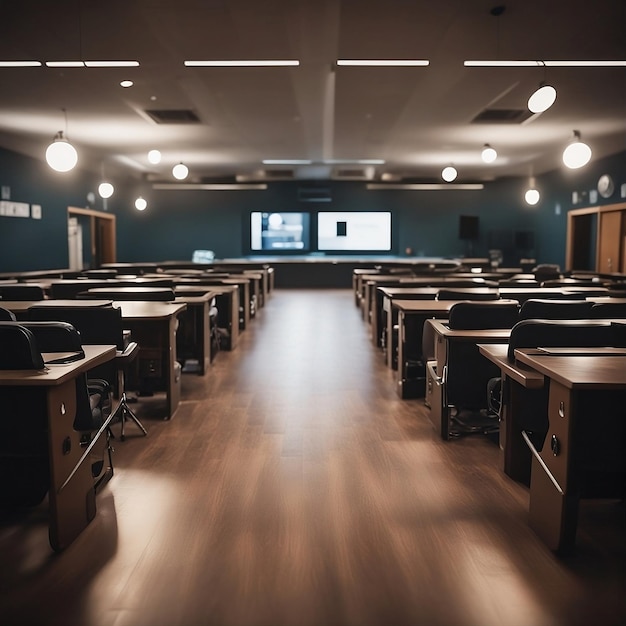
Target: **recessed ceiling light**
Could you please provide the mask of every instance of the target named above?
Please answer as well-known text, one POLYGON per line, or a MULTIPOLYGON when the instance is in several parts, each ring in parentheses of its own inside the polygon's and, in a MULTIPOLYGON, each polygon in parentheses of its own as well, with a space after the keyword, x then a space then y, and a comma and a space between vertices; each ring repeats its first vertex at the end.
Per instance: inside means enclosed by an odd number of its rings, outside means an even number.
POLYGON ((123 80, 120 82, 120 86, 124 88, 128 88, 133 86, 134 84, 135 83, 131 80, 123 80))
POLYGON ((84 61, 86 67, 97 68, 103 68, 126 67, 135 67, 139 66, 139 62, 134 60, 125 61, 127 60, 109 61, 104 60, 100 61, 95 61, 84 61))
POLYGON ((77 67, 85 67, 83 60, 65 60, 63 61, 47 61, 46 64, 47 67, 62 67, 66 68, 77 67))
POLYGON ((307 159, 263 159, 262 163, 266 165, 308 165, 312 164, 312 161, 307 159))

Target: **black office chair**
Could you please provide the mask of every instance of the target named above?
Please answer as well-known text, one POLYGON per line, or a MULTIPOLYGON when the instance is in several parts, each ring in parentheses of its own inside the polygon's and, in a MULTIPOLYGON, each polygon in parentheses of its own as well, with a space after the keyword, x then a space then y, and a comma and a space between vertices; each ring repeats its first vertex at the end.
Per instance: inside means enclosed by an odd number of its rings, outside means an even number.
POLYGON ((16 317, 15 314, 11 311, 2 307, 0 307, 0 321, 16 321, 16 317))
POLYGON ((0 298, 9 301, 34 301, 43 300, 45 297, 44 289, 39 285, 23 283, 15 283, 17 284, 0 285, 0 298))
POLYGON ((593 302, 584 300, 554 299, 536 299, 532 298, 523 302, 520 308, 519 320, 534 319, 559 319, 564 320, 587 319, 591 317, 593 302))
POLYGON ((91 289, 78 293, 77 298, 82 299, 98 299, 124 301, 175 301, 175 294, 173 289, 168 287, 130 287, 126 292, 124 287, 117 289, 112 287, 110 288, 97 288, 91 289))
POLYGON ((626 302, 603 302, 599 303, 594 303, 591 309, 591 313, 590 317, 596 319, 626 319, 626 302))
POLYGON ((61 320, 69 323, 79 330, 82 343, 86 345, 115 345, 117 349, 115 359, 91 370, 88 376, 109 381, 119 402, 113 411, 115 419, 119 416, 121 424, 120 440, 125 440, 125 426, 128 419, 132 420, 145 436, 148 432, 130 406, 125 387, 125 379, 128 368, 138 355, 139 347, 137 343, 131 340, 130 334, 124 330, 121 309, 112 306, 96 307, 78 306, 74 307, 34 306, 28 310, 29 320, 61 320))
POLYGON ((498 289, 480 287, 463 289, 465 288, 453 289, 443 288, 438 291, 437 300, 455 300, 488 301, 497 300, 500 298, 498 289))
MULTIPOLYGON (((427 365, 430 380, 441 386, 442 435, 444 439, 473 433, 492 434, 498 431, 498 417, 488 411, 488 400, 486 390, 488 381, 499 373, 499 368, 480 353, 476 341, 460 341, 450 340, 447 344, 446 360, 441 372, 435 372, 431 369, 438 364, 430 361, 427 365)), ((448 324, 449 328, 455 330, 504 329, 513 327, 518 318, 518 306, 516 302, 504 301, 493 302, 460 302, 453 305, 450 310, 448 324)))

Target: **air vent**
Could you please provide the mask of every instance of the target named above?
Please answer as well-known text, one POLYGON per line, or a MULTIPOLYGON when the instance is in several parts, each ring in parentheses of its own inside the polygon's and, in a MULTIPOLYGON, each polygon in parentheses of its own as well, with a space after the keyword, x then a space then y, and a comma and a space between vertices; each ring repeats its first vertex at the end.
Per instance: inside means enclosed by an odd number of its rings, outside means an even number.
POLYGON ((326 188, 299 188, 298 191, 298 200, 301 202, 331 202, 331 196, 330 189, 326 188))
POLYGON ((333 178, 337 179, 352 180, 367 180, 372 177, 368 174, 370 174, 367 169, 361 168, 338 168, 333 171, 333 178))
POLYGON ((283 180, 292 179, 295 177, 295 173, 293 169, 279 169, 275 170, 264 170, 264 178, 268 180, 283 180))
POLYGON ((472 123, 481 124, 485 123, 498 124, 520 124, 532 117, 534 114, 527 109, 485 109, 472 120, 472 123))
POLYGON ((200 119, 197 116, 194 111, 186 109, 168 109, 164 110, 146 110, 145 113, 158 124, 195 124, 200 123, 200 119))

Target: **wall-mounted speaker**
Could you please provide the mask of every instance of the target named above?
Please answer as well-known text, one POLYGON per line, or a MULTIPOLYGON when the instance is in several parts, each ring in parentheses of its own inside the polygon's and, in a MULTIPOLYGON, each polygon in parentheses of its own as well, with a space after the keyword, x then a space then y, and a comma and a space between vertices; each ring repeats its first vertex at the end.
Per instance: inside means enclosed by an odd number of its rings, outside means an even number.
POLYGON ((461 215, 459 218, 459 239, 475 240, 479 238, 479 216, 467 216, 461 215))

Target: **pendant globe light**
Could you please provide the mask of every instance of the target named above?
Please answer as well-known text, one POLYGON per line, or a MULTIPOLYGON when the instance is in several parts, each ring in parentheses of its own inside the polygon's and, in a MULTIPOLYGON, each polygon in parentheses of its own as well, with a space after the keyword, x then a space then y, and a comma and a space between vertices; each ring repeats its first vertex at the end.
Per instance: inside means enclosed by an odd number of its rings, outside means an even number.
POLYGON ((188 175, 188 167, 181 162, 174 166, 172 172, 173 176, 178 180, 184 180, 188 175))
POLYGON ((556 99, 557 95, 556 89, 552 86, 543 82, 542 82, 539 87, 530 97, 527 104, 529 110, 533 113, 541 113, 545 111, 553 105, 556 99))
POLYGON ((147 207, 147 202, 143 197, 139 196, 135 201, 135 208, 139 211, 144 211, 147 207))
POLYGON ((581 137, 580 132, 575 130, 573 133, 573 139, 565 149, 563 153, 563 161, 566 166, 571 169, 577 169, 586 165, 591 160, 592 151, 588 145, 581 141, 581 137))
POLYGON ((441 175, 443 180, 447 182, 451 182, 455 180, 457 176, 457 169, 452 166, 446 166, 442 171, 441 175))
POLYGON ((488 144, 485 144, 481 153, 481 158, 484 163, 493 163, 497 157, 497 153, 495 149, 488 144))
POLYGON ((46 160, 49 166, 56 171, 61 172, 66 172, 71 170, 76 166, 78 159, 78 155, 76 150, 63 135, 63 131, 59 131, 55 136, 52 143, 48 147, 46 151, 46 160))
POLYGON ((536 182, 534 177, 531 177, 529 181, 529 187, 525 193, 525 201, 531 206, 535 206, 539 202, 540 198, 540 194, 536 187, 536 182))
MULTIPOLYGON (((64 136, 63 131, 58 131, 55 136, 52 143, 48 147, 46 151, 46 160, 49 166, 56 171, 61 172, 66 172, 71 170, 76 166, 78 159, 78 155, 76 150, 64 136)), ((67 131, 67 114, 65 109, 63 109, 65 120, 65 127, 67 131)))

